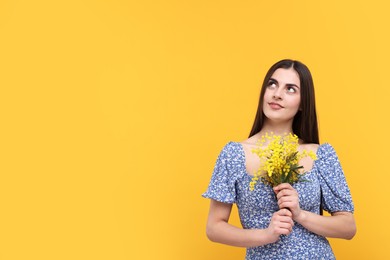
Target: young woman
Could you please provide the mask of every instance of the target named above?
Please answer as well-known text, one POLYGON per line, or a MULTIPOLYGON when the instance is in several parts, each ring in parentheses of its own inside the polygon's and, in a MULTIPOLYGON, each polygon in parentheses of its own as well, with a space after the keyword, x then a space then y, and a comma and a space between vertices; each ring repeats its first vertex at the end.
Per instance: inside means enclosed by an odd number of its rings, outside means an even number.
POLYGON ((326 237, 350 239, 354 237, 356 229, 353 213, 354 208, 349 189, 337 155, 333 147, 327 143, 319 145, 319 140, 313 81, 309 69, 299 61, 289 60, 281 60, 272 66, 266 75, 262 86, 257 113, 249 138, 242 142, 230 142, 224 146, 217 160, 208 189, 202 196, 211 199, 206 234, 211 241, 247 248, 246 259, 335 259, 334 255, 326 237), (299 182, 292 185, 284 183, 273 188, 258 180, 253 192, 249 190, 249 184, 254 174, 260 166, 259 157, 251 152, 261 137, 270 132, 279 135, 293 133, 299 137, 299 150, 313 151, 318 158, 314 161, 309 157, 301 159, 300 163, 304 168, 308 182, 299 182), (233 203, 237 204, 242 228, 231 225, 228 221, 233 203), (332 216, 322 216, 322 209, 328 211, 332 216))

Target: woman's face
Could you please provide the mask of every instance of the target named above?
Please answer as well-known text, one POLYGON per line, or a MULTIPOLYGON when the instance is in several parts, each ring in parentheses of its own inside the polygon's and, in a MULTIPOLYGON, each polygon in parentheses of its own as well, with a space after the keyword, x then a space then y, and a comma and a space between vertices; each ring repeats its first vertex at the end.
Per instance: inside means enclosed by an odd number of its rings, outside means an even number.
POLYGON ((288 121, 292 121, 294 117, 298 111, 300 107, 301 95, 300 81, 298 73, 292 68, 287 69, 279 68, 274 72, 269 81, 266 88, 263 100, 263 111, 266 117, 270 120, 278 122, 288 121))

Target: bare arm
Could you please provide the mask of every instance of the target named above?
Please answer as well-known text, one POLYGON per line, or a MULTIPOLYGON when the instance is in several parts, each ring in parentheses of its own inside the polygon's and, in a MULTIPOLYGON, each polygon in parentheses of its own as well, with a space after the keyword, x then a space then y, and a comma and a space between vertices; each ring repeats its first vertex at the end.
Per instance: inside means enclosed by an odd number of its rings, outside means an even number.
POLYGON ((291 210, 294 220, 312 232, 322 236, 335 238, 352 239, 356 233, 356 227, 354 217, 351 212, 335 212, 331 214, 333 216, 323 216, 307 211, 300 209, 299 204, 298 194, 294 188, 289 184, 285 183, 277 186, 274 189, 277 194, 279 208, 288 208, 291 210))
POLYGON ((287 234, 291 233, 293 224, 292 217, 291 219, 292 213, 285 209, 280 210, 274 214, 267 229, 245 229, 239 228, 228 223, 231 211, 232 204, 229 204, 211 200, 206 232, 208 237, 211 241, 239 247, 253 247, 275 242, 279 239, 279 234, 287 234))
POLYGON ((302 210, 295 220, 296 221, 309 230, 319 235, 327 237, 348 239, 352 239, 356 233, 356 227, 354 217, 352 213, 348 212, 335 212, 331 214, 333 216, 323 216, 307 211, 302 210))

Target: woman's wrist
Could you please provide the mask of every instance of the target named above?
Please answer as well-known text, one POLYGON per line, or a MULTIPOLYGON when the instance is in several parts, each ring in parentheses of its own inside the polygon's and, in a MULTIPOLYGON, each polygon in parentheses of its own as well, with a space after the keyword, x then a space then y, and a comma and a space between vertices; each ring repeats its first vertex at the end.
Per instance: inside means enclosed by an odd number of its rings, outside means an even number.
POLYGON ((300 210, 299 214, 294 218, 293 219, 293 220, 302 225, 305 221, 307 217, 307 212, 304 210, 300 210))
POLYGON ((275 242, 275 239, 269 231, 267 227, 266 229, 253 229, 253 235, 256 246, 260 246, 268 244, 275 242))

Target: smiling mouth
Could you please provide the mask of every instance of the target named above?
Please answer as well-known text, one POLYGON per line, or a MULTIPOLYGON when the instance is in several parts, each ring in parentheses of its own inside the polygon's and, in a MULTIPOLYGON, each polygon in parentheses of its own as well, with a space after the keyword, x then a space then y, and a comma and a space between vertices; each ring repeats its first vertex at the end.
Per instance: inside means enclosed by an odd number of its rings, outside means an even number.
POLYGON ((277 109, 284 108, 284 107, 277 103, 276 103, 270 102, 272 103, 268 103, 271 108, 277 109))

